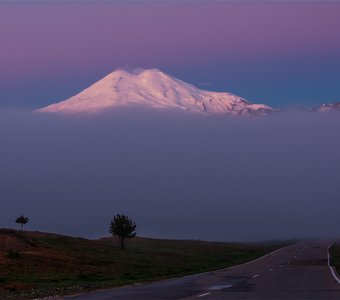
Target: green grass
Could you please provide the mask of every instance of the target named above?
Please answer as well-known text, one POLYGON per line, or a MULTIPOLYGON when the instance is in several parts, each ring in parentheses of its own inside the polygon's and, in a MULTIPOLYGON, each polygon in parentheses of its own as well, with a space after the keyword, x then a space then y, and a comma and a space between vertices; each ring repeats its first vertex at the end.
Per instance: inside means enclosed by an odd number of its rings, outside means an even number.
POLYGON ((255 259, 282 246, 283 243, 249 244, 233 243, 223 243, 186 240, 165 240, 145 238, 137 238, 130 240, 125 251, 121 250, 113 239, 90 240, 59 235, 33 232, 20 232, 12 230, 0 230, 0 236, 11 236, 17 249, 0 249, 0 289, 1 299, 18 299, 33 298, 58 294, 64 294, 141 282, 145 282, 180 276, 227 267, 255 259))

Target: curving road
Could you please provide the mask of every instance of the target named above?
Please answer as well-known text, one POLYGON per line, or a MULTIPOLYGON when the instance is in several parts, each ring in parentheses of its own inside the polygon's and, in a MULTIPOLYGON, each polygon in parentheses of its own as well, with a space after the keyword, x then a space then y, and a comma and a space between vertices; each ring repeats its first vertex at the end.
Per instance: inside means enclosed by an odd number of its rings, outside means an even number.
POLYGON ((130 286, 62 298, 59 299, 95 300, 114 299, 201 299, 249 299, 253 300, 260 299, 340 299, 340 285, 333 276, 328 265, 328 250, 329 242, 313 242, 305 241, 278 250, 260 259, 241 265, 222 270, 200 274, 154 283, 130 286))

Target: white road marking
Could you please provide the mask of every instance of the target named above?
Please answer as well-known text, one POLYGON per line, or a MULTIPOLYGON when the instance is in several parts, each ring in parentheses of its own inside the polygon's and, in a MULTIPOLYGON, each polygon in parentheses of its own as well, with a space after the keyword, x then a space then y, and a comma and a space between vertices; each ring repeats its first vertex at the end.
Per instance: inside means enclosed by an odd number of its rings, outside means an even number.
POLYGON ((270 270, 269 268, 269 271, 273 271, 274 269, 275 268, 271 268, 270 270))
POLYGON ((215 291, 225 289, 230 287, 234 285, 230 284, 228 285, 222 285, 212 286, 207 290, 215 291))
POLYGON ((256 274, 251 277, 254 278, 255 278, 259 276, 260 275, 256 274))
POLYGON ((334 269, 330 264, 330 255, 329 251, 330 247, 334 244, 334 242, 332 243, 328 246, 327 251, 328 260, 327 264, 330 270, 333 277, 337 282, 339 285, 340 283, 340 279, 336 273, 334 269))
POLYGON ((212 294, 208 292, 206 293, 204 293, 197 296, 199 298, 212 294))

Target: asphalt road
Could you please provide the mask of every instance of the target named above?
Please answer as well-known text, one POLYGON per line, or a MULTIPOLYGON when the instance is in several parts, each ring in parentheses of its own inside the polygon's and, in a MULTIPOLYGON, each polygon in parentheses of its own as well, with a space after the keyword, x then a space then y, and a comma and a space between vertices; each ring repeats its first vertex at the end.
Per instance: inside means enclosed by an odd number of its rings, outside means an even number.
POLYGON ((340 284, 336 282, 328 266, 328 247, 331 242, 309 242, 305 241, 280 249, 256 261, 222 270, 189 276, 155 283, 130 286, 62 298, 63 299, 93 300, 112 299, 198 299, 250 299, 254 300, 259 299, 340 299, 340 284))

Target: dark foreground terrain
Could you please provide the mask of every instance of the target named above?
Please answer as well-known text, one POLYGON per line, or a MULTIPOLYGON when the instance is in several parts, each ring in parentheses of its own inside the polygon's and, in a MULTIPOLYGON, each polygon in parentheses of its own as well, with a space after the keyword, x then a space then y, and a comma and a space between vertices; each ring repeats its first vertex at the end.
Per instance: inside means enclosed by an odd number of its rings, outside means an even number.
POLYGON ((337 273, 340 274, 340 241, 335 242, 330 248, 330 259, 331 263, 334 267, 337 273))
POLYGON ((283 246, 283 243, 245 244, 237 243, 217 243, 187 240, 164 240, 144 238, 136 238, 130 241, 126 251, 120 250, 113 239, 107 238, 93 240, 39 232, 24 232, 8 229, 0 229, 0 299, 18 299, 35 298, 50 295, 64 295, 136 283, 152 281, 223 268, 252 260, 283 246))

